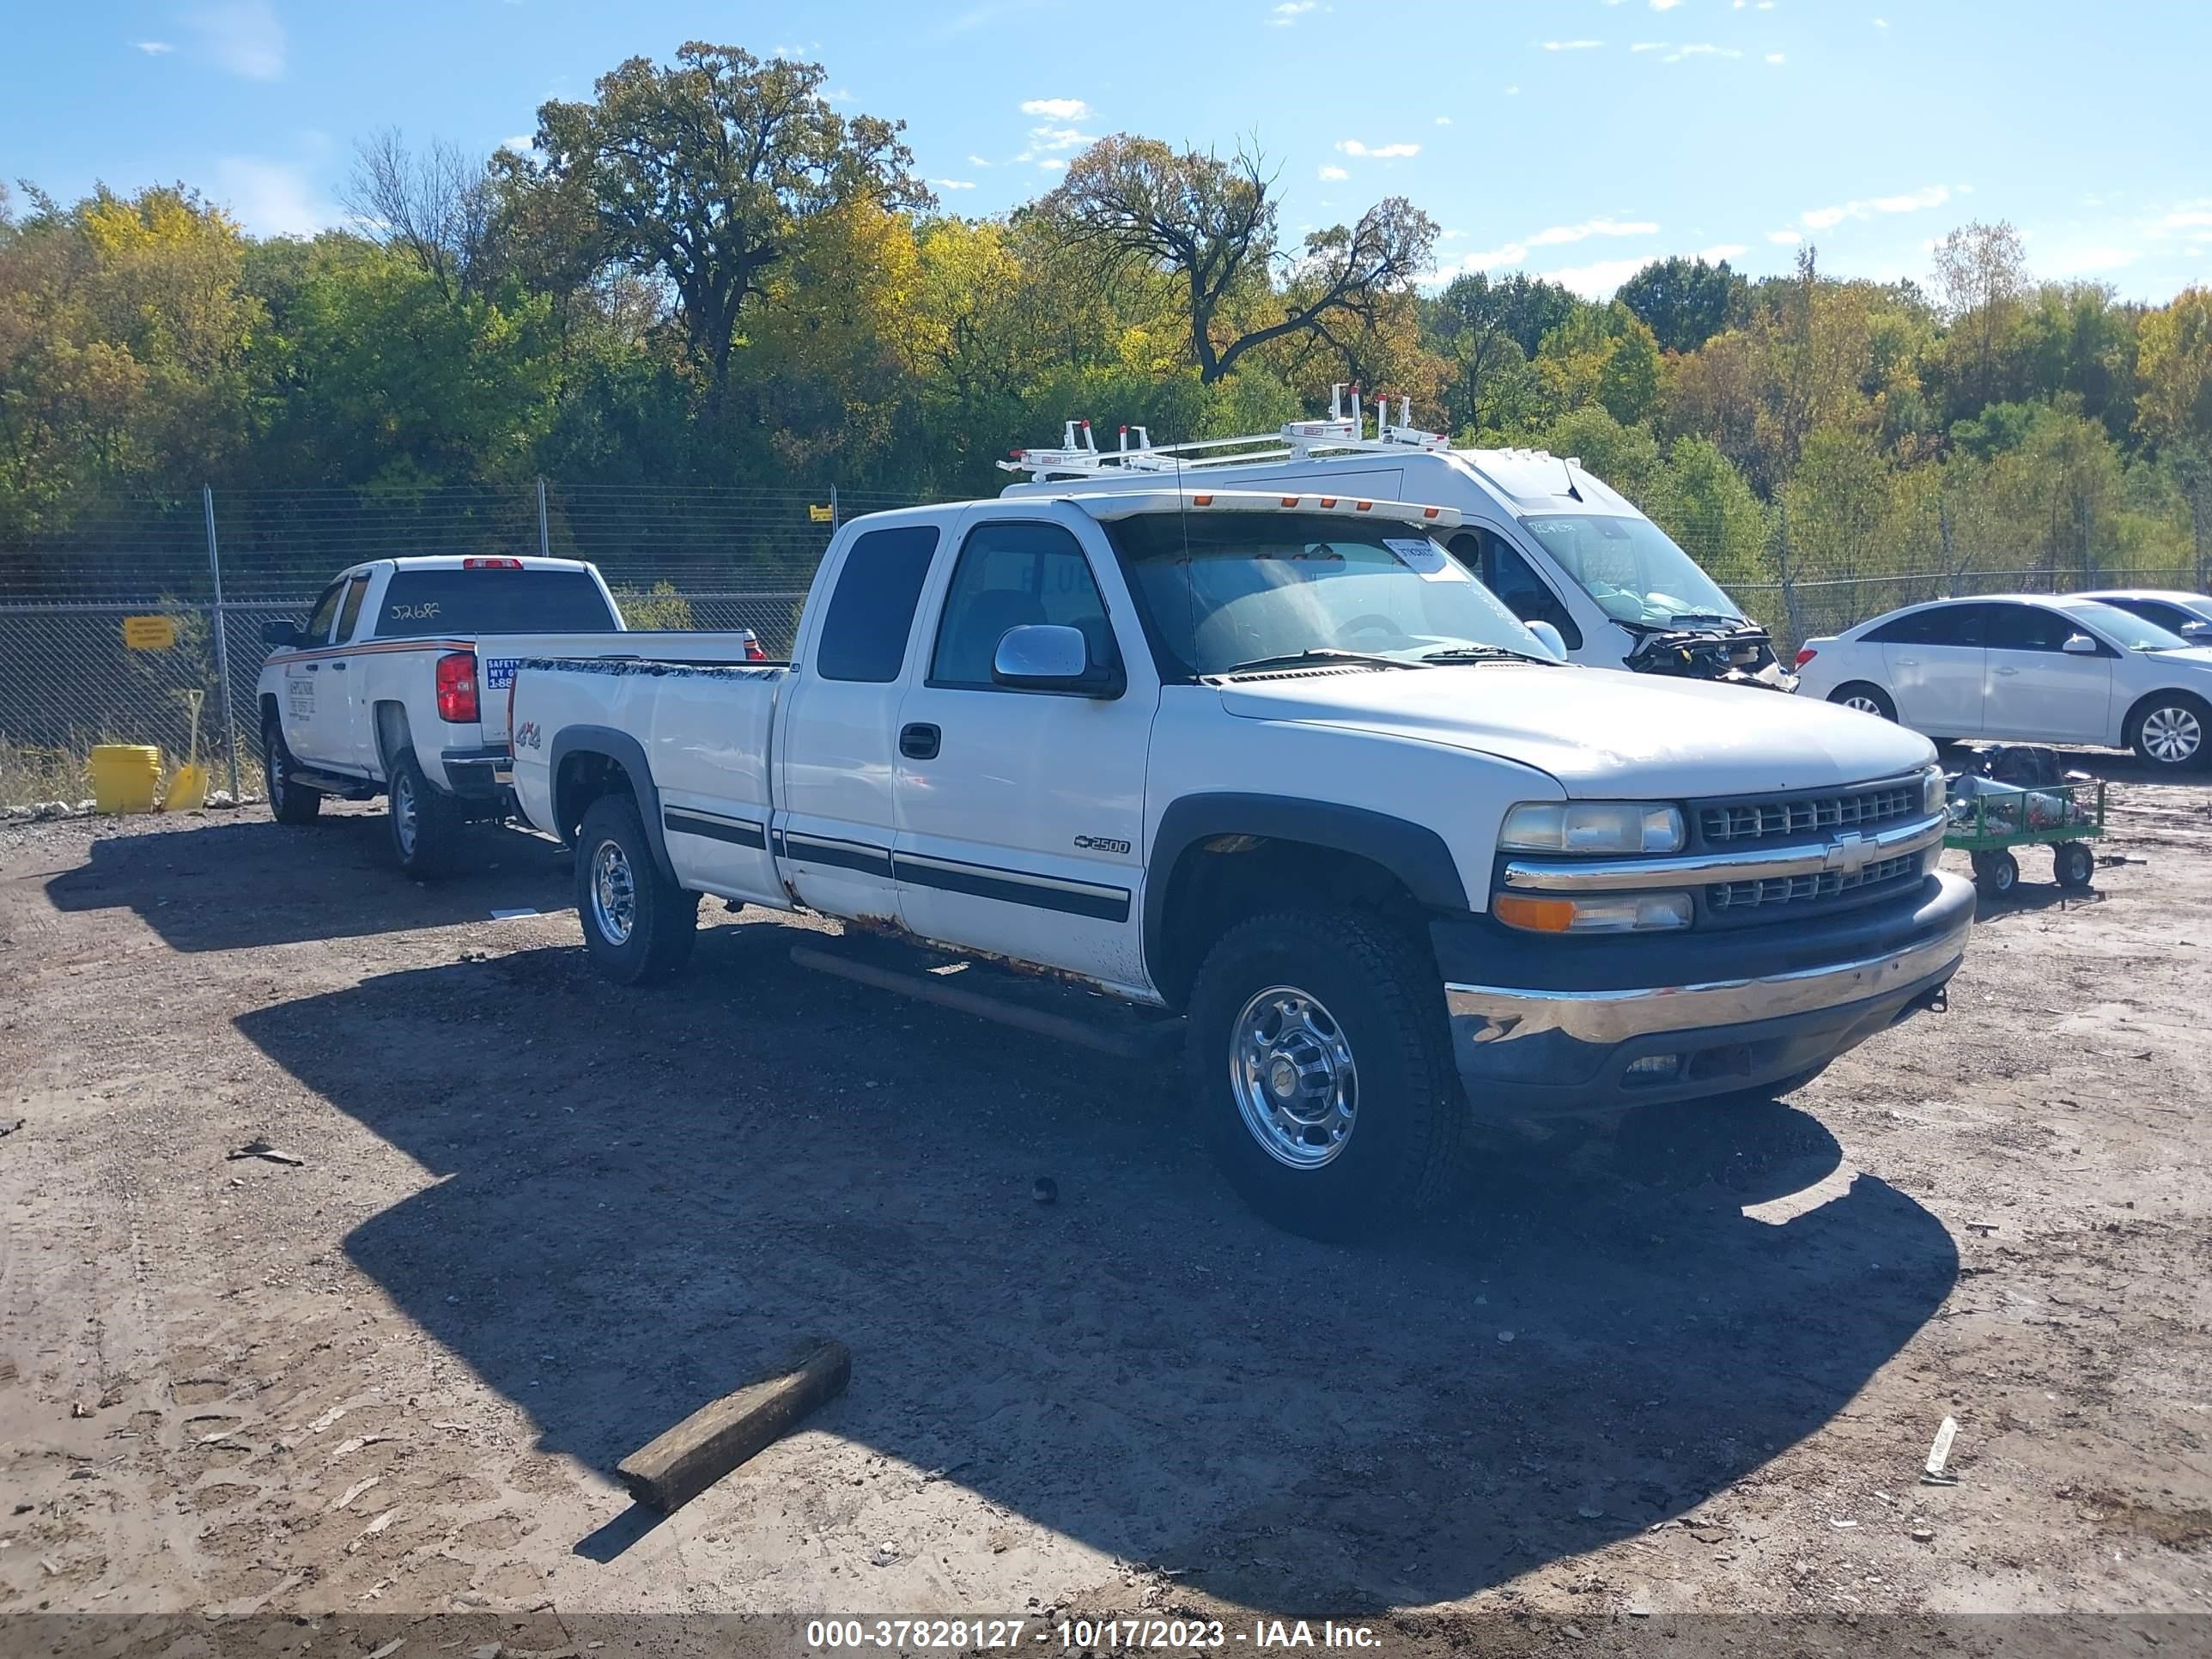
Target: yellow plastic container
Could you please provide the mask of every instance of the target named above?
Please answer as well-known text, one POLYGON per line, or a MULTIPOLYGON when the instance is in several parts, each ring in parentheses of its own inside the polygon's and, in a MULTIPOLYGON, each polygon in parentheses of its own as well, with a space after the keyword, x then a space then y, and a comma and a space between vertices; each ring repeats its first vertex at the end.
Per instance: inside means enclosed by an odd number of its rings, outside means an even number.
POLYGON ((112 814, 151 812, 159 793, 161 773, 160 750, 152 746, 110 744, 93 747, 89 756, 95 806, 100 812, 112 814))

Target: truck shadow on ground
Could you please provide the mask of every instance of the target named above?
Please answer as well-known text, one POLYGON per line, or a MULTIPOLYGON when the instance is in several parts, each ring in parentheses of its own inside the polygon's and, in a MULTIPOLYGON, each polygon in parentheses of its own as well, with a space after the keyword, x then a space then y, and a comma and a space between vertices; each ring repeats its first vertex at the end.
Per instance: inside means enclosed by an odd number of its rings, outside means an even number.
MULTIPOLYGON (((1840 1150, 1814 1118, 1780 1104, 1717 1115, 1650 1111, 1577 1146, 1566 1139, 1484 1160, 1463 1209, 1388 1246, 1341 1250, 1277 1235, 1245 1212, 1191 1150, 1172 1073, 1110 1064, 789 967, 793 927, 737 921, 705 930, 691 973, 664 988, 622 992, 591 978, 580 951, 551 949, 405 972, 241 1015, 242 1033, 308 1086, 445 1178, 361 1224, 345 1249, 405 1312, 532 1418, 544 1445, 604 1470, 805 1334, 836 1334, 853 1350, 854 1382, 816 1426, 969 1487, 1001 1508, 1232 1601, 1277 1612, 1349 1611, 1455 1598, 1692 1510, 1828 1421, 1937 1310, 1955 1280, 1954 1242, 1928 1210, 1871 1176, 1778 1225, 1743 1212, 1837 1170, 1840 1150), (1058 1204, 1032 1200, 1037 1175, 1056 1177, 1058 1204)), ((842 1486, 792 1495, 811 1527, 860 1565, 880 1540, 854 1524, 862 1494, 842 1486)), ((625 1521, 579 1547, 602 1559, 638 1529, 625 1521)))
POLYGON ((463 872, 435 884, 413 881, 393 865, 383 814, 331 814, 312 826, 283 826, 257 814, 191 830, 105 836, 91 841, 87 861, 48 880, 45 891, 56 909, 70 913, 118 908, 133 910, 172 948, 185 953, 335 939, 483 921, 495 909, 561 909, 573 907, 572 855, 550 840, 501 826, 471 826, 463 872), (237 903, 242 869, 249 870, 252 903, 237 903))

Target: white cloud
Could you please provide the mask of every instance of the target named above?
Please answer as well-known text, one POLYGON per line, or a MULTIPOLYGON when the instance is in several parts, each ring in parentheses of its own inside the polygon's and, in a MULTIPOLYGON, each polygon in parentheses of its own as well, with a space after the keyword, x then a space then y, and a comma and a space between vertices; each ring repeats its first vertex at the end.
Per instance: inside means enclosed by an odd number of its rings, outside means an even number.
POLYGON ((1073 127, 1056 127, 1047 125, 1032 128, 1030 146, 1013 158, 1017 161, 1039 161, 1041 165, 1065 166, 1065 161, 1047 163, 1039 159, 1094 142, 1094 137, 1073 127))
POLYGON ((1934 185, 1916 191, 1876 198, 1856 199, 1844 204, 1808 210, 1801 215, 1801 222, 1811 229, 1827 229, 1848 218, 1863 220, 1875 215, 1909 212, 1939 206, 1949 199, 1951 191, 1941 185, 1934 185))
POLYGON ((1542 49, 1550 52, 1564 52, 1597 49, 1602 47, 1604 42, 1595 40, 1553 40, 1541 42, 1542 49))
POLYGON ((1879 29, 1886 29, 1890 26, 1885 18, 1877 16, 1872 19, 1873 27, 1879 29))
POLYGON ((1504 92, 1505 95, 1518 95, 1521 90, 1517 84, 1505 86, 1504 92))
POLYGON ((1370 147, 1355 138, 1338 142, 1335 147, 1340 153, 1352 156, 1375 159, 1401 159, 1418 155, 1421 148, 1420 144, 1401 142, 1370 147))
POLYGON ((1646 41, 1635 43, 1629 48, 1632 54, 1664 50, 1668 43, 1646 41))
POLYGON ((1571 225, 1549 227, 1527 238, 1530 246, 1553 246, 1577 241, 1593 235, 1612 236, 1645 235, 1656 234, 1660 227, 1654 222, 1622 222, 1606 216, 1571 225))
POLYGON ((1036 164, 1041 169, 1049 171, 1063 170, 1069 165, 1066 160, 1056 157, 1048 157, 1038 160, 1036 164))
POLYGON ((1599 262, 1585 266, 1565 268, 1543 273, 1544 279, 1562 285, 1591 300, 1604 298, 1649 263, 1654 256, 1646 256, 1599 262))
POLYGON ((248 79, 275 80, 284 75, 286 58, 286 35, 268 0, 233 0, 186 14, 185 21, 195 34, 200 49, 225 70, 248 79))
POLYGON ((996 164, 980 155, 970 154, 966 159, 971 166, 988 168, 996 164))
POLYGON ((835 104, 848 104, 855 101, 855 95, 848 88, 840 87, 824 92, 822 95, 826 100, 835 104))
POLYGON ((976 187, 975 181, 948 179, 932 179, 928 182, 937 188, 951 191, 972 190, 976 187))
POLYGON ((1350 175, 1345 168, 1332 165, 1322 165, 1318 171, 1319 179, 1325 181, 1341 181, 1348 179, 1350 175))
POLYGON ((1434 118, 1434 125, 1440 126, 1449 126, 1454 125, 1453 118, 1447 115, 1441 115, 1434 118))
POLYGON ((1802 235, 1796 230, 1784 229, 1766 232, 1766 239, 1769 242, 1785 246, 1795 246, 1802 241, 1802 235))
POLYGON ((2091 246, 2055 252, 2039 252, 2036 263, 2038 270, 2058 277, 2087 275, 2121 269, 2141 257, 2141 250, 2109 246, 2091 246))
POLYGON ((173 52, 176 47, 171 43, 161 40, 147 40, 131 43, 140 52, 151 56, 163 55, 173 52))
POLYGON ((1747 251, 1745 244, 1723 243, 1699 251, 1697 257, 1716 265, 1722 261, 1736 258, 1747 251))
POLYGON ((2160 218, 2151 228, 2154 234, 2164 234, 2174 232, 2212 228, 2212 205, 2189 204, 2175 210, 2160 218))
POLYGON ((341 215, 333 206, 317 198, 301 168, 250 156, 228 156, 217 161, 215 194, 247 230, 259 236, 309 236, 339 222, 341 215))
POLYGON ((1650 9, 1662 13, 1671 9, 1681 3, 1681 0, 1650 0, 1650 9))
POLYGON ((1063 122, 1070 122, 1088 118, 1093 112, 1084 100, 1066 98, 1048 98, 1025 100, 1018 106, 1023 113, 1063 122))
POLYGON ((1686 58, 1711 56, 1725 58, 1740 58, 1743 54, 1739 49, 1721 46, 1710 43, 1695 43, 1684 46, 1669 52, 1662 61, 1671 64, 1681 61, 1686 58))
POLYGON ((1772 52, 1765 55, 1765 62, 1771 65, 1780 65, 1785 63, 1785 54, 1779 52, 1772 52))
POLYGON ((521 134, 510 137, 501 141, 501 147, 513 150, 519 154, 526 155, 535 149, 535 134, 521 134))
POLYGON ((1274 15, 1268 21, 1275 27, 1290 27, 1301 16, 1320 9, 1316 0, 1281 0, 1273 9, 1274 15))

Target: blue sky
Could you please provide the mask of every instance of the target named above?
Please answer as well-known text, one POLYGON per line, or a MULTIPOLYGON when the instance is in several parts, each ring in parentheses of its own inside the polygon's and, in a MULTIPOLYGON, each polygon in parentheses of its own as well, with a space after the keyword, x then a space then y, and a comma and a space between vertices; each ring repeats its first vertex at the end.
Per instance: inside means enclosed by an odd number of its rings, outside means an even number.
POLYGON ((1071 8, 1044 0, 784 0, 772 7, 675 0, 383 0, 382 4, 183 0, 38 5, 16 0, 0 66, 0 178, 28 178, 58 196, 180 179, 202 187, 260 234, 303 234, 343 219, 336 201, 358 137, 385 125, 483 149, 529 135, 543 99, 587 97, 594 77, 630 54, 665 58, 692 37, 820 60, 842 107, 904 119, 920 168, 954 211, 993 214, 1041 191, 1088 137, 1124 130, 1222 149, 1256 139, 1281 172, 1286 230, 1340 222, 1384 194, 1408 194, 1443 225, 1443 270, 1526 268, 1599 295, 1654 256, 1704 252, 1755 275, 1784 270, 1802 238, 1835 274, 1927 277, 1930 241, 1972 217, 2014 222, 2038 276, 2096 278, 2145 300, 2212 280, 2212 143, 2204 124, 2212 5, 2196 0, 1206 0, 1071 8))

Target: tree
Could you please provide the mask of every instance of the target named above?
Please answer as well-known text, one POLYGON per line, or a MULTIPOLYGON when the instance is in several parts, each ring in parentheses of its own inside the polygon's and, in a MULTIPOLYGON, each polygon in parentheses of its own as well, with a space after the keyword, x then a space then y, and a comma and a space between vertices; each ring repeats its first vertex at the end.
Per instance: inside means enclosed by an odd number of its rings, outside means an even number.
POLYGON ((2195 535, 2197 586, 2212 582, 2212 289, 2192 287, 2176 297, 2166 309, 2145 316, 2138 330, 2140 389, 2135 425, 2169 456, 2189 502, 2195 535))
POLYGON ((1948 234, 1934 251, 1934 268, 1948 323, 1966 343, 1967 380, 1977 404, 1992 398, 1998 343, 2014 318, 2028 284, 2023 242, 2008 221, 1989 224, 1976 221, 1948 234))
POLYGON ((747 302, 768 299, 767 272, 795 257, 798 245, 825 219, 859 202, 890 210, 924 207, 933 198, 912 173, 913 155, 898 137, 904 124, 839 114, 819 92, 826 74, 820 65, 775 58, 763 62, 740 48, 693 41, 683 46, 672 69, 635 57, 598 81, 592 102, 549 101, 539 108, 537 147, 545 161, 525 164, 556 190, 573 190, 590 210, 608 256, 665 278, 675 292, 691 351, 707 374, 709 404, 719 408, 741 314, 747 302))
POLYGON ((1691 436, 1676 441, 1653 483, 1645 509, 1705 569, 1723 583, 1754 583, 1764 580, 1761 556, 1766 532, 1765 512, 1741 475, 1714 443, 1691 436))
POLYGON ((1287 292, 1277 292, 1278 206, 1259 154, 1241 149, 1226 161, 1213 153, 1177 153, 1157 140, 1121 135, 1100 140, 1078 156, 1048 204, 1068 246, 1091 251, 1109 276, 1137 266, 1172 275, 1184 292, 1192 352, 1204 385, 1219 380, 1248 351, 1279 337, 1327 331, 1340 318, 1374 325, 1382 303, 1429 265, 1437 232, 1434 221, 1402 198, 1386 198, 1349 228, 1340 225, 1310 234, 1287 273, 1287 292))
POLYGON ((1711 266, 1701 257, 1692 260, 1676 256, 1646 265, 1622 285, 1614 296, 1649 326, 1662 350, 1678 353, 1694 351, 1717 333, 1743 320, 1747 311, 1747 285, 1723 260, 1711 266))
POLYGON ((419 155, 408 151, 398 129, 387 127, 357 144, 356 167, 340 197, 362 233, 374 241, 406 249, 445 296, 481 289, 489 274, 489 236, 496 198, 484 163, 437 139, 419 155))

